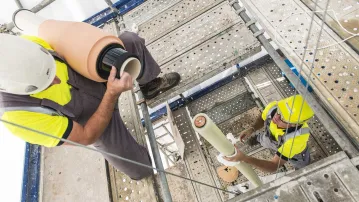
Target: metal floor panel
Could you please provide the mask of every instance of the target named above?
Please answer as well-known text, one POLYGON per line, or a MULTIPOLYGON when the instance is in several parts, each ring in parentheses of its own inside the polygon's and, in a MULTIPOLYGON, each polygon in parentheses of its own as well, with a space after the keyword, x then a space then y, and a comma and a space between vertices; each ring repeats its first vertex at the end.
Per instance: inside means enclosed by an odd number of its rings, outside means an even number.
POLYGON ((162 37, 154 43, 147 46, 152 55, 159 65, 161 65, 191 49, 230 27, 239 22, 244 23, 238 17, 233 10, 229 5, 227 1, 222 3, 204 13, 191 21, 180 27, 174 31, 162 37))
POLYGON ((237 23, 237 24, 226 30, 202 44, 189 51, 184 54, 161 66, 161 72, 160 76, 170 72, 178 72, 181 76, 181 82, 175 87, 157 96, 156 99, 148 100, 147 103, 152 107, 164 102, 169 99, 176 96, 208 79, 222 71, 236 64, 246 58, 260 51, 260 44, 250 33, 248 29, 243 24, 237 23))
MULTIPOLYGON (((215 185, 213 177, 210 172, 209 167, 206 160, 204 156, 195 132, 192 127, 190 118, 189 117, 186 108, 181 108, 173 112, 174 118, 179 131, 185 144, 185 157, 184 161, 190 177, 195 180, 211 185, 215 185)), ((197 198, 198 201, 205 202, 216 202, 221 201, 218 190, 198 184, 194 183, 194 187, 197 198)))
POLYGON ((256 103, 251 96, 252 95, 248 92, 241 94, 217 106, 216 106, 205 113, 217 124, 219 124, 234 117, 235 116, 245 112, 246 111, 251 108, 256 107, 256 103))
POLYGON ((229 200, 229 202, 252 201, 274 201, 278 202, 297 201, 307 201, 316 202, 321 201, 325 202, 344 201, 359 201, 359 190, 357 184, 357 177, 359 173, 358 169, 354 166, 344 152, 339 153, 308 166, 304 169, 301 169, 290 174, 273 182, 268 183, 257 189, 248 192, 229 200))
MULTIPOLYGON (((146 201, 151 202, 156 200, 155 189, 153 184, 154 180, 153 177, 146 178, 140 181, 134 181, 110 165, 109 167, 110 185, 111 185, 112 197, 114 202, 127 201, 146 201)), ((118 104, 121 117, 128 130, 138 143, 146 147, 147 145, 138 109, 135 103, 135 99, 133 93, 130 91, 121 94, 118 104)), ((107 32, 112 33, 116 35, 116 30, 113 22, 110 24, 106 24, 103 29, 107 32)))
MULTIPOLYGON (((314 54, 314 49, 320 30, 321 20, 315 16, 309 42, 306 48, 309 49, 304 57, 304 62, 302 75, 307 75, 312 68, 313 72, 310 78, 312 86, 320 99, 336 117, 355 140, 359 139, 358 127, 359 119, 358 111, 359 103, 359 84, 357 78, 358 77, 359 57, 357 53, 344 43, 337 44, 341 40, 328 26, 324 25, 324 29, 321 35, 321 39, 319 43, 316 58, 313 58, 314 54), (314 60, 314 67, 310 66, 314 60)), ((311 19, 310 11, 304 4, 298 0, 294 0, 289 2, 284 2, 280 0, 267 1, 267 0, 243 1, 247 9, 261 21, 261 25, 266 29, 273 40, 280 45, 280 48, 296 67, 300 67, 302 56, 304 52, 305 40, 308 33, 304 30, 309 29, 311 19)))
POLYGON ((138 26, 143 23, 160 13, 172 6, 180 1, 181 0, 148 0, 143 3, 124 15, 123 18, 127 26, 131 27, 133 25, 131 24, 136 24, 138 26))
POLYGON ((225 0, 183 0, 178 3, 167 9, 139 26, 139 35, 145 39, 147 44, 149 44, 175 29, 191 20, 200 15, 221 2, 225 0))
POLYGON ((193 116, 199 113, 207 111, 220 103, 222 103, 231 99, 242 93, 246 92, 247 90, 243 81, 243 79, 236 79, 229 84, 231 85, 224 85, 208 94, 207 94, 192 102, 188 105, 189 110, 193 116))

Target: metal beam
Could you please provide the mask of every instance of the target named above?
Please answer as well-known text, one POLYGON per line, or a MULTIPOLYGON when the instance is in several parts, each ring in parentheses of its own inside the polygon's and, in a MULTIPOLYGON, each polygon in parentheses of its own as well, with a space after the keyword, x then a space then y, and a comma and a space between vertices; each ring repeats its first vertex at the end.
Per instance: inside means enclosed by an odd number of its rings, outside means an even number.
POLYGON ((56 0, 44 0, 31 9, 32 12, 36 13, 38 12, 49 5, 55 1, 56 0))
POLYGON ((24 7, 23 6, 20 0, 15 0, 15 4, 16 3, 18 8, 20 9, 24 7))
POLYGON ((350 139, 333 120, 320 104, 312 93, 309 93, 306 87, 300 83, 297 82, 298 78, 291 70, 276 50, 270 43, 263 34, 263 32, 256 26, 255 21, 248 16, 244 7, 241 7, 238 2, 238 0, 229 0, 230 4, 232 5, 236 12, 242 19, 246 23, 249 25, 248 27, 260 42, 277 65, 286 76, 291 82, 294 86, 297 91, 301 94, 307 94, 306 100, 311 107, 315 112, 318 118, 343 150, 352 158, 359 155, 357 148, 355 147, 350 139))
POLYGON ((117 17, 119 14, 119 10, 113 6, 113 4, 111 0, 104 0, 109 7, 113 12, 113 14, 114 12, 117 17))

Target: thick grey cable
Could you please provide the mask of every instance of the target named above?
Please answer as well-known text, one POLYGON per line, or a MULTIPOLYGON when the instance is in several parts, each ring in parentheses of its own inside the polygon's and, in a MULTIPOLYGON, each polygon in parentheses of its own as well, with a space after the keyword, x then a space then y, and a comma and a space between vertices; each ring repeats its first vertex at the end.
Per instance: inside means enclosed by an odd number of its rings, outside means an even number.
POLYGON ((89 150, 103 154, 105 154, 118 159, 137 165, 155 170, 158 172, 162 172, 166 174, 181 178, 187 180, 203 185, 209 187, 225 192, 237 195, 242 193, 225 190, 208 184, 191 179, 172 173, 168 172, 164 170, 158 169, 154 167, 143 164, 126 158, 110 153, 100 150, 95 149, 78 143, 73 141, 57 137, 54 136, 40 131, 29 128, 18 124, 1 119, 0 118, 0 122, 2 122, 13 126, 33 132, 38 134, 56 139, 70 144, 76 146, 89 150))

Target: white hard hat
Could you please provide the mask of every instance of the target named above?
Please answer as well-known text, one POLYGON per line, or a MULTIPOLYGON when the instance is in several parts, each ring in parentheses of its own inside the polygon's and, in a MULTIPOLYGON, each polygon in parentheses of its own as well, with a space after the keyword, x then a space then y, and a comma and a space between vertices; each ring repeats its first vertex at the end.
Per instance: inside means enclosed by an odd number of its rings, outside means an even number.
POLYGON ((19 37, 7 34, 0 34, 0 91, 13 94, 24 95, 34 94, 42 91, 49 87, 56 75, 56 64, 54 59, 50 53, 40 45, 19 37))

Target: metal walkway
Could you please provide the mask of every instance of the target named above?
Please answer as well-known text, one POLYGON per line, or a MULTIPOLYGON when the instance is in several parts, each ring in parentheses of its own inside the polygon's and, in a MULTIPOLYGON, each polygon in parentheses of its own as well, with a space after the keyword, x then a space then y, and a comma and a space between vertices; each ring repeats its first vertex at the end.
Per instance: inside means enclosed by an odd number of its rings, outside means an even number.
MULTIPOLYGON (((230 67, 259 52, 261 48, 259 41, 253 36, 242 19, 238 17, 226 0, 149 0, 124 16, 127 26, 137 25, 139 30, 139 35, 145 39, 149 49, 161 67, 161 75, 171 71, 179 72, 183 78, 177 87, 159 95, 156 99, 147 101, 151 107, 165 102, 230 67)), ((198 138, 191 125, 191 117, 200 112, 205 112, 215 121, 223 132, 237 134, 248 127, 261 112, 263 106, 273 101, 292 95, 296 92, 270 57, 266 56, 259 60, 238 69, 238 73, 232 76, 231 82, 219 87, 215 90, 187 104, 187 107, 173 111, 174 122, 184 142, 184 158, 178 161, 168 171, 221 188, 227 189, 247 181, 242 175, 233 183, 226 183, 217 176, 216 170, 220 165, 216 159, 217 151, 205 141, 198 138)), ((338 144, 316 117, 309 123, 312 135, 309 142, 313 165, 289 175, 294 180, 296 175, 312 177, 312 185, 297 187, 298 183, 285 182, 286 176, 271 184, 272 190, 266 185, 256 191, 252 191, 231 200, 242 201, 243 197, 259 201, 275 201, 275 195, 280 200, 285 201, 287 185, 294 188, 292 194, 304 195, 308 201, 321 201, 316 197, 322 197, 323 201, 332 201, 325 198, 335 194, 333 199, 354 201, 358 199, 356 194, 350 194, 354 189, 343 173, 340 163, 349 167, 348 176, 355 176, 357 171, 344 154, 338 144), (326 194, 319 188, 311 190, 314 184, 323 183, 323 180, 330 180, 339 187, 330 187, 335 193, 326 194), (314 173, 327 172, 326 179, 322 179, 314 173), (286 183, 277 193, 274 188, 286 183), (330 165, 329 169, 324 167, 330 165)), ((359 122, 357 115, 358 111, 357 94, 358 83, 355 79, 357 75, 358 59, 357 55, 347 44, 336 44, 334 49, 319 51, 311 79, 315 91, 326 106, 333 110, 334 115, 340 121, 349 120, 344 126, 349 132, 357 127, 359 122)), ((300 68, 300 58, 303 53, 304 35, 290 35, 308 27, 308 8, 298 0, 287 2, 276 0, 268 1, 261 0, 243 2, 251 13, 256 16, 273 40, 280 44, 280 49, 296 66, 300 68), (295 18, 289 16, 298 13, 295 18)), ((110 166, 111 191, 114 202, 123 201, 154 201, 162 199, 158 179, 152 177, 136 183, 110 166)), ((226 201, 233 197, 227 193, 171 176, 167 178, 173 201, 226 201)), ((130 132, 141 144, 147 145, 134 97, 131 93, 127 93, 120 98, 121 115, 130 132)), ((270 159, 274 155, 268 150, 262 148, 258 145, 253 147, 238 143, 239 148, 249 155, 264 159, 270 159)), ((341 39, 326 25, 321 46, 325 46, 341 39)), ((356 16, 358 4, 353 4, 353 8, 339 16, 344 20, 351 16, 356 16)), ((112 24, 107 24, 104 29, 117 35, 117 31, 112 24)), ((314 39, 320 22, 318 17, 314 26, 314 39)), ((260 177, 271 175, 255 169, 260 177)), ((312 53, 308 50, 306 58, 310 61, 312 53)), ((304 73, 308 73, 310 68, 306 62, 304 73)), ((289 163, 284 166, 288 170, 293 170, 289 163)), ((357 39, 353 38, 350 42, 354 47, 357 39)), ((312 1, 303 1, 310 6, 312 1)), ((335 8, 338 13, 343 12, 339 8, 335 8)), ((355 139, 357 133, 350 133, 355 139)))

